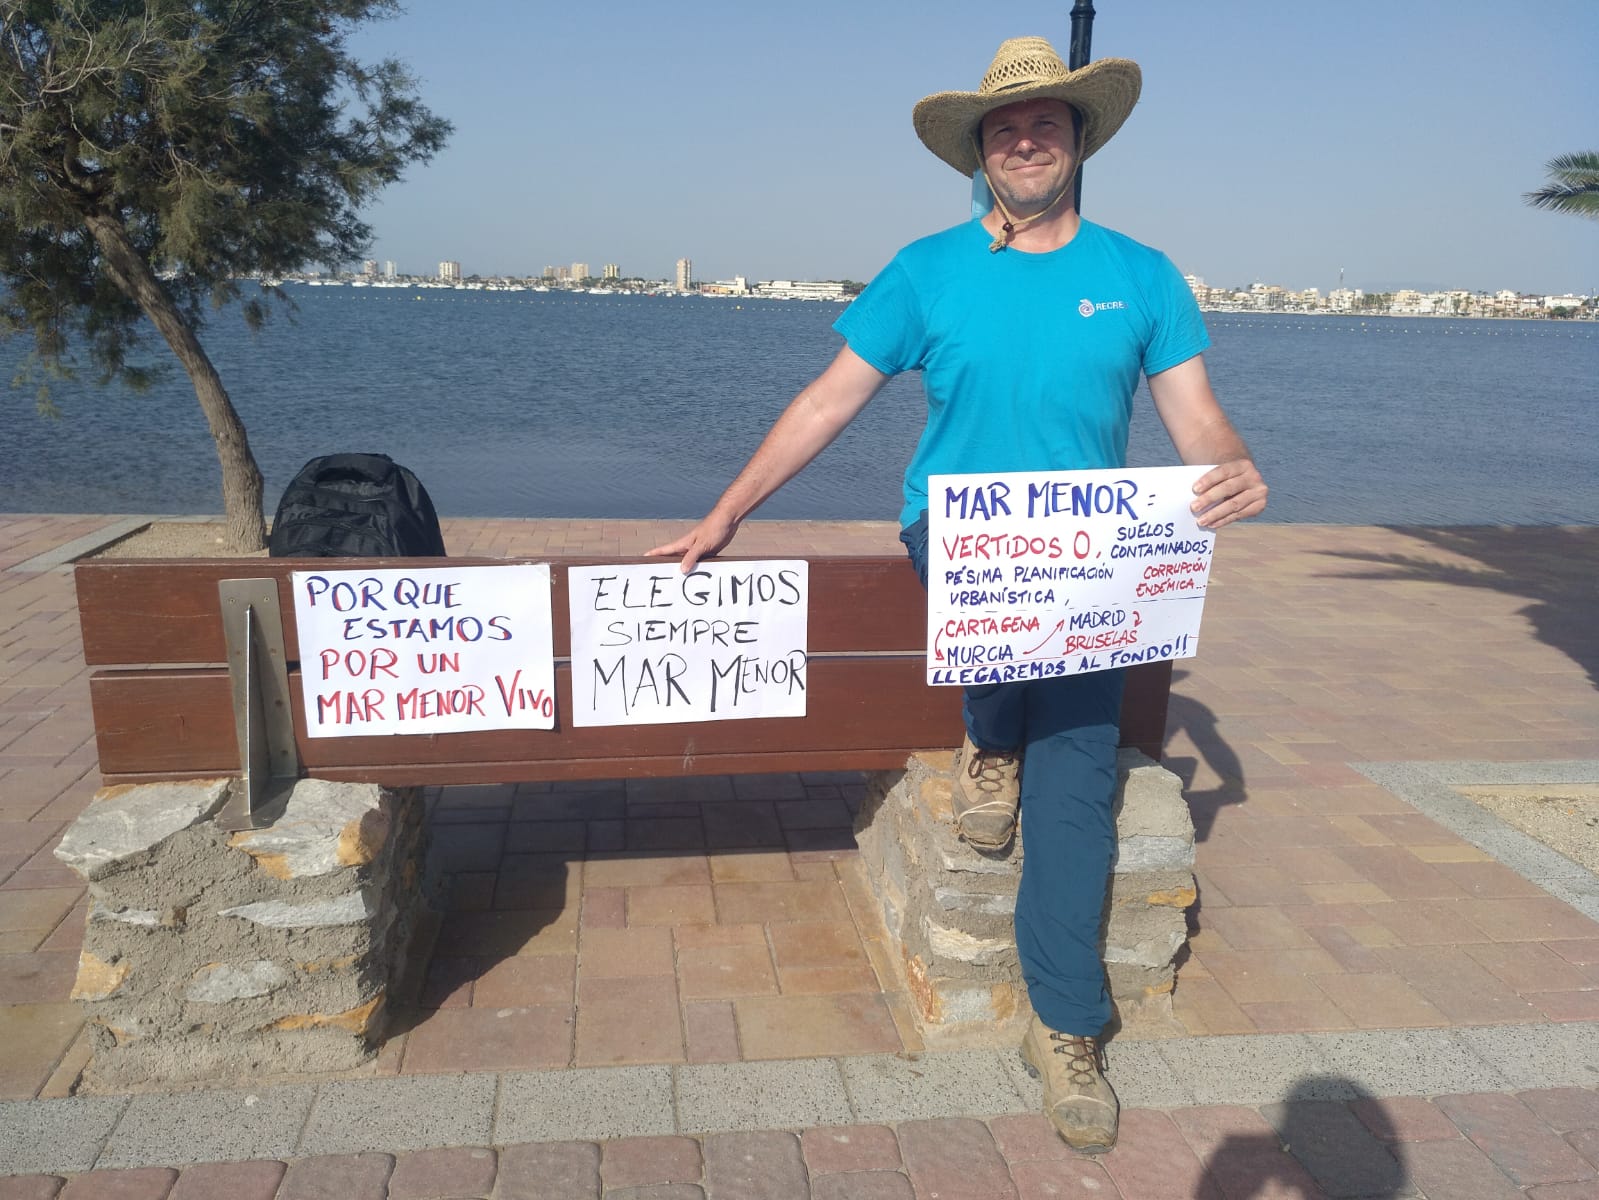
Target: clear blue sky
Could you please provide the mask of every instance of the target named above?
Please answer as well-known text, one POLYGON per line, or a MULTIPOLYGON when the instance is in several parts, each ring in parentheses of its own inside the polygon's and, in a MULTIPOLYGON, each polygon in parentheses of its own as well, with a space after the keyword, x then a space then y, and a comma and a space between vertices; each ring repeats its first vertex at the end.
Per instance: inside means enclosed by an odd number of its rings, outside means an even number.
MULTIPOLYGON (((969 185, 919 144, 909 123, 913 103, 935 90, 974 90, 1001 39, 1040 33, 1066 55, 1071 0, 1027 8, 929 0, 678 1, 410 0, 406 13, 358 34, 358 52, 407 59, 429 104, 457 126, 447 150, 385 193, 368 213, 376 235, 372 255, 421 274, 452 258, 469 273, 534 273, 548 264, 617 262, 626 274, 668 278, 678 256, 692 257, 697 278, 871 278, 903 242, 964 219, 969 185)), ((1599 222, 1528 209, 1520 196, 1545 181, 1544 163, 1558 154, 1599 149, 1599 0, 1341 0, 1096 0, 1093 57, 1130 56, 1144 67, 1144 95, 1122 132, 1085 168, 1084 214, 1167 251, 1180 268, 1218 286, 1267 282, 1298 288, 1365 287, 1457 287, 1562 293, 1599 291, 1599 222)))

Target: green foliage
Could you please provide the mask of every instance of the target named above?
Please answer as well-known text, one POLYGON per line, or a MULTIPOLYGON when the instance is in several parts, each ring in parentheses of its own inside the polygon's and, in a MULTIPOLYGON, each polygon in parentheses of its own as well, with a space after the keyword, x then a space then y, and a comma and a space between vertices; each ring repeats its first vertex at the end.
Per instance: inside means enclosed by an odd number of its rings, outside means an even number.
POLYGON ((1531 206, 1599 220, 1599 152, 1589 151, 1560 156, 1549 161, 1545 168, 1551 182, 1537 191, 1524 194, 1525 201, 1531 206))
MULTIPOLYGON (((360 64, 347 52, 346 35, 360 23, 396 12, 395 0, 0 0, 0 336, 29 333, 34 341, 27 374, 36 379, 73 371, 72 345, 82 343, 102 383, 116 376, 137 384, 149 371, 130 362, 146 309, 114 277, 87 223, 94 218, 116 221, 136 254, 161 276, 161 289, 191 331, 202 325, 207 312, 237 298, 239 277, 289 272, 311 262, 333 265, 360 257, 371 237, 358 209, 413 162, 427 159, 441 147, 450 127, 418 102, 413 81, 398 61, 360 64)), ((267 313, 253 284, 243 317, 256 325, 267 313)))

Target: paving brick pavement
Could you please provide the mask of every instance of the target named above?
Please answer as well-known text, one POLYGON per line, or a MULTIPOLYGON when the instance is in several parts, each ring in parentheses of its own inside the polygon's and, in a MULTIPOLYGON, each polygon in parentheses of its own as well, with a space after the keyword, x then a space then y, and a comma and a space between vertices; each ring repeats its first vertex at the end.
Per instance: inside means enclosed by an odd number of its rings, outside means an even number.
MULTIPOLYGON (((860 1134, 859 1158, 817 1132, 860 1121, 863 1062, 914 1063, 921 1048, 859 875, 848 824, 862 784, 852 773, 446 789, 430 794, 435 864, 452 885, 424 985, 381 1055, 348 1085, 499 1071, 498 1097, 522 1096, 535 1108, 495 1114, 496 1141, 453 1147, 387 1146, 311 1157, 302 1128, 258 1164, 188 1165, 179 1158, 84 1173, 115 1128, 125 1139, 141 1109, 120 1098, 70 1099, 88 1043, 68 998, 84 916, 81 887, 49 852, 98 785, 70 571, 55 562, 129 526, 113 516, 0 516, 0 1102, 64 1103, 98 1132, 89 1160, 51 1175, 0 1175, 0 1200, 23 1195, 428 1195, 441 1178, 469 1195, 742 1195, 736 1160, 750 1154, 823 1196, 924 1195, 949 1185, 940 1152, 960 1145, 970 1167, 955 1195, 1296 1195, 1403 1184, 1386 1195, 1596 1195, 1595 1074, 1572 1043, 1599 1014, 1599 890, 1452 790, 1473 783, 1599 782, 1599 628, 1591 619, 1599 529, 1405 529, 1252 525, 1220 538, 1199 658, 1178 663, 1165 761, 1184 778, 1197 828, 1200 901, 1173 1003, 1190 1039, 1121 1045, 1139 1101, 1117 1154, 1092 1162, 1063 1154, 1024 1112, 892 1113, 860 1134), (683 1115, 709 1111, 733 1079, 767 1126, 711 1133, 683 1115), (608 1103, 638 1098, 676 1112, 644 1141, 603 1130, 608 1103), (573 1089, 589 1127, 558 1138, 534 1114, 573 1089), (1296 1114, 1322 1114, 1295 1150, 1296 1114), (657 1158, 672 1178, 646 1179, 635 1168, 657 1158), (1296 1085, 1332 1078, 1330 1094, 1295 1094, 1296 1085)), ((678 530, 663 521, 446 521, 451 551, 472 555, 635 554, 678 530)), ((893 528, 877 522, 754 523, 732 548, 741 554, 899 553, 893 528)))
POLYGON ((696 1197, 711 1200, 935 1200, 1023 1200, 1070 1196, 1114 1200, 1320 1200, 1337 1197, 1415 1197, 1419 1200, 1588 1198, 1595 1195, 1595 1163, 1572 1150, 1577 1132, 1599 1140, 1597 1129, 1561 1132, 1571 1119, 1594 1121, 1593 1092, 1546 1088, 1504 1096, 1305 1101, 1259 1108, 1231 1105, 1125 1111, 1120 1144, 1097 1159, 1074 1154, 1056 1138, 1041 1115, 920 1120, 882 1125, 718 1133, 696 1137, 643 1137, 331 1155, 302 1158, 0 1177, 0 1200, 191 1200, 200 1196, 235 1200, 424 1200, 617 1200, 640 1197, 696 1197), (1518 1110, 1507 1126, 1480 1124, 1490 1105, 1518 1110), (1566 1114, 1552 1126, 1538 1119, 1539 1112, 1566 1114))

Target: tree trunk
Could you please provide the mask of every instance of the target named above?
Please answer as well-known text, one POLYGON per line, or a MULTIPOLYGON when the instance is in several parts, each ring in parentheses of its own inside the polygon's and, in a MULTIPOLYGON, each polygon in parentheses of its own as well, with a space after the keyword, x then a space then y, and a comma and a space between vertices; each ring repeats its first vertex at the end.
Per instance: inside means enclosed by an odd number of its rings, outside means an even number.
POLYGON ((241 554, 264 549, 263 480, 249 445, 246 431, 215 369, 192 330, 144 258, 131 244, 119 219, 99 214, 86 217, 87 226, 104 256, 111 278, 124 293, 134 300, 159 331, 188 373, 218 451, 228 548, 241 554))

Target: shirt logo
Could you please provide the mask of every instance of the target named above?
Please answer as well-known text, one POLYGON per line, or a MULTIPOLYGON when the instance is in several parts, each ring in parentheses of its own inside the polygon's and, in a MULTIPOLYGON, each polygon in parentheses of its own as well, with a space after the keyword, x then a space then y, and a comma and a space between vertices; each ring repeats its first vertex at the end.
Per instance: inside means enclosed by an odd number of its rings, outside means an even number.
POLYGON ((1085 298, 1080 301, 1078 306, 1078 310, 1081 316, 1085 318, 1091 317, 1095 311, 1095 306, 1091 300, 1085 298))
POLYGON ((1096 311, 1121 310, 1127 307, 1126 301, 1121 300, 1104 301, 1096 303, 1084 297, 1079 303, 1078 310, 1082 317, 1087 318, 1093 316, 1096 311))

